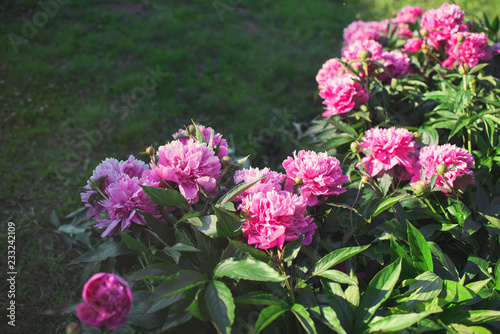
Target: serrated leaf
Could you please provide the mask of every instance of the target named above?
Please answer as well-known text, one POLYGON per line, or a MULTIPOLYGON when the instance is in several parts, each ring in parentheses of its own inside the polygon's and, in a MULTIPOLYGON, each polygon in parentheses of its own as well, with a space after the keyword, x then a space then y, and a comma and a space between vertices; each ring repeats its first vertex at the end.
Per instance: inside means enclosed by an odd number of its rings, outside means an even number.
POLYGON ((314 266, 309 272, 311 276, 314 275, 318 276, 321 273, 326 271, 332 267, 346 260, 355 255, 360 253, 371 246, 369 244, 364 246, 354 247, 348 247, 340 249, 333 251, 325 256, 319 260, 317 262, 314 266))
POLYGON ((258 334, 274 321, 276 319, 281 315, 287 311, 288 311, 288 308, 284 308, 283 306, 279 305, 272 305, 263 309, 260 313, 255 325, 255 333, 258 334))
POLYGON ((286 280, 288 276, 284 276, 274 269, 265 263, 252 258, 248 258, 239 260, 234 258, 228 258, 217 265, 214 270, 213 274, 214 278, 223 277, 227 277, 235 279, 243 279, 257 281, 280 282, 286 280))
POLYGON ((188 202, 180 192, 173 190, 161 188, 152 187, 152 186, 141 185, 144 191, 144 192, 151 201, 159 205, 170 207, 179 208, 185 211, 189 211, 190 207, 188 202))
POLYGON ((230 289, 222 282, 213 280, 209 283, 205 292, 205 300, 212 322, 219 333, 230 333, 232 324, 233 324, 235 316, 235 307, 233 298, 230 289))
POLYGON ((125 245, 121 243, 112 242, 108 242, 98 246, 97 248, 92 249, 88 252, 80 256, 69 263, 69 265, 85 262, 97 262, 102 261, 109 258, 127 254, 135 254, 135 252, 131 250, 125 245))
POLYGON ((317 333, 315 325, 314 326, 314 322, 311 318, 310 315, 307 310, 303 305, 299 304, 294 304, 291 308, 291 310, 296 317, 300 324, 301 324, 304 331, 309 334, 317 333))

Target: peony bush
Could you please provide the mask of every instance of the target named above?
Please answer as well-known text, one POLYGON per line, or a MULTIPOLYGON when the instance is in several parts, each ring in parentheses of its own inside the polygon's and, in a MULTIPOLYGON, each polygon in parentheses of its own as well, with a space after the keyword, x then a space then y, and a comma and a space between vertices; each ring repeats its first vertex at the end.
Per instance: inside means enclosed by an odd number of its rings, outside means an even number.
POLYGON ((453 3, 434 9, 406 6, 392 18, 376 22, 355 21, 344 29, 344 46, 340 57, 327 60, 315 76, 324 107, 300 140, 303 147, 284 159, 279 169, 251 167, 247 159, 232 160, 226 139, 212 128, 192 122, 172 135, 172 140, 157 148, 149 147, 139 156, 122 161, 109 157, 97 166, 80 194, 90 221, 101 237, 91 249, 70 263, 81 266, 84 302, 75 306, 76 314, 87 332, 146 333, 209 332, 228 333, 397 333, 495 333, 500 331, 500 88, 495 66, 500 47, 496 39, 499 21, 465 22, 465 13, 453 3))

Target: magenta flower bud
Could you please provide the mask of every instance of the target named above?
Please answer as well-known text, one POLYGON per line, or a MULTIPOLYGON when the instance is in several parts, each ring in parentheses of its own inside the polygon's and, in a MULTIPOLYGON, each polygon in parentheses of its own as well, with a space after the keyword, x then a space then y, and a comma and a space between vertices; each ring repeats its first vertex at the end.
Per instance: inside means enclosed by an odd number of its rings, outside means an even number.
POLYGON ((105 326, 111 329, 118 328, 126 323, 125 316, 129 314, 132 306, 132 294, 125 280, 115 274, 97 273, 90 278, 84 285, 82 295, 84 302, 77 306, 77 315, 80 320, 90 326, 105 326))

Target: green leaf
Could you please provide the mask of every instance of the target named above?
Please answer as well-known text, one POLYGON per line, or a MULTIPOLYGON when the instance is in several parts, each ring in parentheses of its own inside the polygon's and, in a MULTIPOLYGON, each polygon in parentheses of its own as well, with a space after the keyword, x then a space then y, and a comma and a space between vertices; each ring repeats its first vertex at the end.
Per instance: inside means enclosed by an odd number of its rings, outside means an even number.
POLYGON ((255 325, 255 333, 257 334, 259 333, 269 325, 276 319, 281 315, 287 311, 288 311, 288 308, 286 308, 280 305, 272 305, 263 309, 260 313, 255 325))
POLYGON ((152 187, 152 186, 141 185, 148 198, 155 203, 159 205, 170 207, 179 208, 185 211, 189 211, 190 207, 189 204, 182 194, 177 191, 168 189, 152 187))
POLYGON ((398 300, 398 302, 404 302, 406 307, 413 310, 420 304, 438 297, 443 287, 443 280, 432 272, 427 271, 421 274, 416 277, 414 282, 409 286, 409 291, 413 291, 410 296, 398 300))
POLYGON ((402 260, 402 269, 401 278, 405 278, 416 277, 417 273, 413 265, 411 258, 408 254, 405 248, 398 243, 394 237, 391 237, 390 242, 391 260, 394 261, 401 256, 402 260))
POLYGON ((453 128, 447 140, 449 141, 453 136, 465 126, 468 124, 469 120, 469 116, 465 115, 463 115, 459 117, 459 118, 455 123, 453 128))
POLYGON ((201 143, 206 143, 206 139, 203 133, 197 124, 192 120, 191 120, 195 130, 195 136, 197 141, 201 143))
POLYGON ((455 105, 454 112, 455 110, 458 114, 459 113, 467 107, 471 101, 472 97, 472 93, 471 92, 467 90, 467 91, 462 90, 460 91, 459 91, 455 100, 455 105))
POLYGON ((400 202, 400 201, 408 195, 405 194, 404 194, 397 196, 388 198, 381 202, 372 216, 374 217, 386 210, 396 203, 400 202))
POLYGON ((143 269, 139 270, 127 277, 127 280, 131 280, 133 281, 142 279, 150 277, 167 276, 173 275, 178 272, 180 268, 174 264, 162 262, 163 263, 154 263, 150 265, 143 269))
POLYGON ((236 303, 248 304, 259 305, 281 305, 287 307, 287 303, 280 297, 274 294, 265 293, 261 292, 251 292, 245 295, 236 297, 235 300, 236 303))
POLYGON ((252 258, 248 258, 240 260, 233 258, 228 258, 217 265, 214 270, 213 274, 214 278, 223 277, 227 277, 235 279, 243 279, 257 281, 280 282, 286 280, 288 276, 284 276, 274 269, 265 263, 252 258))
POLYGON ((426 240, 420 232, 408 221, 408 240, 410 247, 410 254, 412 258, 413 263, 416 269, 421 273, 427 271, 433 271, 433 265, 431 252, 426 240))
POLYGON ((492 280, 492 278, 488 278, 488 279, 478 281, 470 283, 466 285, 466 288, 471 290, 477 294, 478 293, 492 280))
MULTIPOLYGON (((473 74, 481 70, 487 66, 489 65, 489 63, 485 63, 483 64, 478 64, 471 68, 469 72, 467 73, 469 74, 473 74)), ((498 21, 498 16, 497 19, 498 21)))
POLYGON ((163 250, 165 254, 173 258, 176 263, 178 263, 178 261, 181 255, 180 251, 195 252, 199 252, 200 250, 194 247, 180 243, 175 244, 177 245, 171 246, 165 246, 163 250))
POLYGON ((166 281, 159 285, 152 294, 158 298, 166 298, 179 293, 186 291, 206 282, 208 278, 203 274, 199 272, 191 270, 181 270, 176 274, 171 276, 159 277, 157 278, 166 281))
POLYGON ((474 297, 467 288, 464 287, 460 284, 454 281, 448 280, 444 280, 443 285, 443 289, 440 297, 444 302, 449 303, 453 303, 455 304, 470 300, 474 297))
POLYGON ((500 321, 500 311, 492 310, 471 310, 469 311, 463 312, 453 315, 445 320, 446 319, 442 319, 447 323, 459 323, 467 325, 473 325, 492 322, 500 321))
POLYGON ((72 261, 68 264, 71 265, 76 264, 84 262, 99 262, 111 257, 116 257, 121 255, 130 254, 137 254, 128 248, 125 244, 114 242, 107 242, 100 245, 96 248, 90 250, 89 252, 85 253, 72 261))
POLYGON ((212 238, 218 237, 217 236, 217 217, 214 215, 208 215, 210 216, 194 217, 190 218, 186 221, 189 223, 197 230, 202 233, 212 238))
POLYGON ((194 212, 188 213, 183 216, 177 221, 176 225, 180 223, 188 220, 191 218, 201 217, 206 215, 207 214, 203 211, 197 211, 199 212, 194 212))
POLYGON ((492 332, 485 328, 480 326, 467 326, 462 324, 452 323, 454 324, 449 324, 448 332, 454 331, 451 333, 468 334, 492 334, 492 332))
POLYGON ((317 262, 314 266, 309 272, 311 276, 313 275, 317 276, 321 273, 326 271, 332 267, 367 249, 371 245, 364 245, 366 246, 352 247, 348 247, 336 250, 326 255, 317 262))
POLYGON ((197 291, 195 299, 192 302, 186 310, 190 312, 194 316, 199 319, 203 321, 210 321, 210 317, 209 310, 208 310, 205 298, 206 289, 202 289, 197 291))
POLYGON ((354 323, 353 318, 353 310, 350 306, 345 295, 343 290, 341 288, 340 284, 321 279, 321 282, 323 287, 323 291, 328 301, 330 306, 335 312, 343 328, 348 332, 352 332, 352 327, 354 323))
POLYGON ((379 317, 375 318, 369 325, 369 333, 391 333, 405 329, 411 326, 429 315, 429 313, 410 313, 408 314, 398 314, 392 315, 385 317, 379 317))
POLYGON ((324 324, 337 333, 342 334, 347 334, 347 332, 343 329, 339 320, 335 312, 332 307, 326 306, 317 306, 309 309, 311 316, 322 322, 324 324))
POLYGON ((226 203, 231 201, 246 190, 248 189, 258 182, 268 176, 266 175, 263 176, 253 181, 249 182, 242 182, 238 184, 225 193, 217 202, 216 205, 217 206, 223 207, 226 203))
POLYGON ((312 277, 318 276, 323 277, 335 282, 340 283, 352 285, 357 285, 357 282, 350 278, 349 276, 342 272, 337 270, 327 270, 311 276, 312 277))
POLYGON ((228 239, 229 242, 242 251, 258 260, 262 261, 266 263, 270 261, 271 259, 268 254, 262 251, 263 250, 256 249, 256 248, 232 239, 228 239))
POLYGON ((239 225, 239 221, 230 212, 223 208, 213 207, 217 220, 216 224, 217 230, 217 236, 220 237, 227 238, 225 237, 233 238, 241 235, 243 233, 239 230, 235 231, 235 226, 239 225))
POLYGON ((377 273, 370 282, 365 292, 362 297, 360 304, 356 313, 354 322, 358 327, 362 326, 372 317, 374 313, 379 307, 390 295, 394 287, 398 280, 401 270, 401 258, 397 261, 392 263, 377 273))
POLYGON ((232 324, 233 324, 235 316, 235 307, 233 298, 230 289, 222 282, 213 280, 208 285, 205 292, 205 299, 210 316, 214 325, 219 333, 230 333, 232 324))
POLYGON ((148 247, 147 247, 141 242, 140 241, 133 238, 129 235, 126 233, 122 231, 120 231, 119 235, 124 243, 126 244, 129 249, 140 252, 148 251, 148 247))
POLYGON ((302 244, 304 238, 302 234, 301 234, 298 239, 293 241, 286 244, 283 250, 283 258, 285 262, 288 262, 294 260, 297 256, 301 248, 302 244))
POLYGON ((307 310, 303 305, 299 304, 294 304, 291 309, 291 310, 298 320, 302 326, 302 327, 306 333, 310 334, 317 333, 313 320, 311 319, 310 315, 307 310))

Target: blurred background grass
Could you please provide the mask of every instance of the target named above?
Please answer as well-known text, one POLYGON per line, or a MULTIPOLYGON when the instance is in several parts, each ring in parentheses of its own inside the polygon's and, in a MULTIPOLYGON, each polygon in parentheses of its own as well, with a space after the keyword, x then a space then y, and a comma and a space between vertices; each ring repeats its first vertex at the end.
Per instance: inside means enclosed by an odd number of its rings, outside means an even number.
MULTIPOLYGON (((326 60, 340 55, 343 28, 355 19, 380 20, 389 17, 406 5, 420 5, 426 9, 439 7, 444 1, 335 0, 216 0, 204 1, 116 0, 100 1, 15 0, 0 2, 0 157, 0 190, 1 244, 6 245, 6 222, 16 222, 17 277, 16 294, 17 316, 17 333, 59 333, 68 322, 75 319, 72 315, 56 316, 39 315, 43 311, 60 307, 70 300, 78 301, 80 291, 76 284, 77 273, 66 264, 78 255, 79 250, 68 246, 55 231, 54 215, 61 218, 80 207, 79 187, 83 186, 97 164, 107 157, 126 159, 130 153, 136 155, 151 144, 157 147, 166 143, 177 129, 188 125, 192 119, 223 134, 237 155, 251 154, 252 165, 276 167, 296 147, 293 140, 298 129, 322 111, 321 101, 315 98, 317 87, 314 76, 326 60), (150 78, 155 72, 156 84, 150 78)), ((455 1, 471 18, 484 12, 491 16, 498 15, 500 0, 455 1)), ((7 305, 6 282, 2 281, 0 330, 6 326, 5 311, 7 305)), ((7 258, 7 247, 2 247, 2 269, 7 258)))

